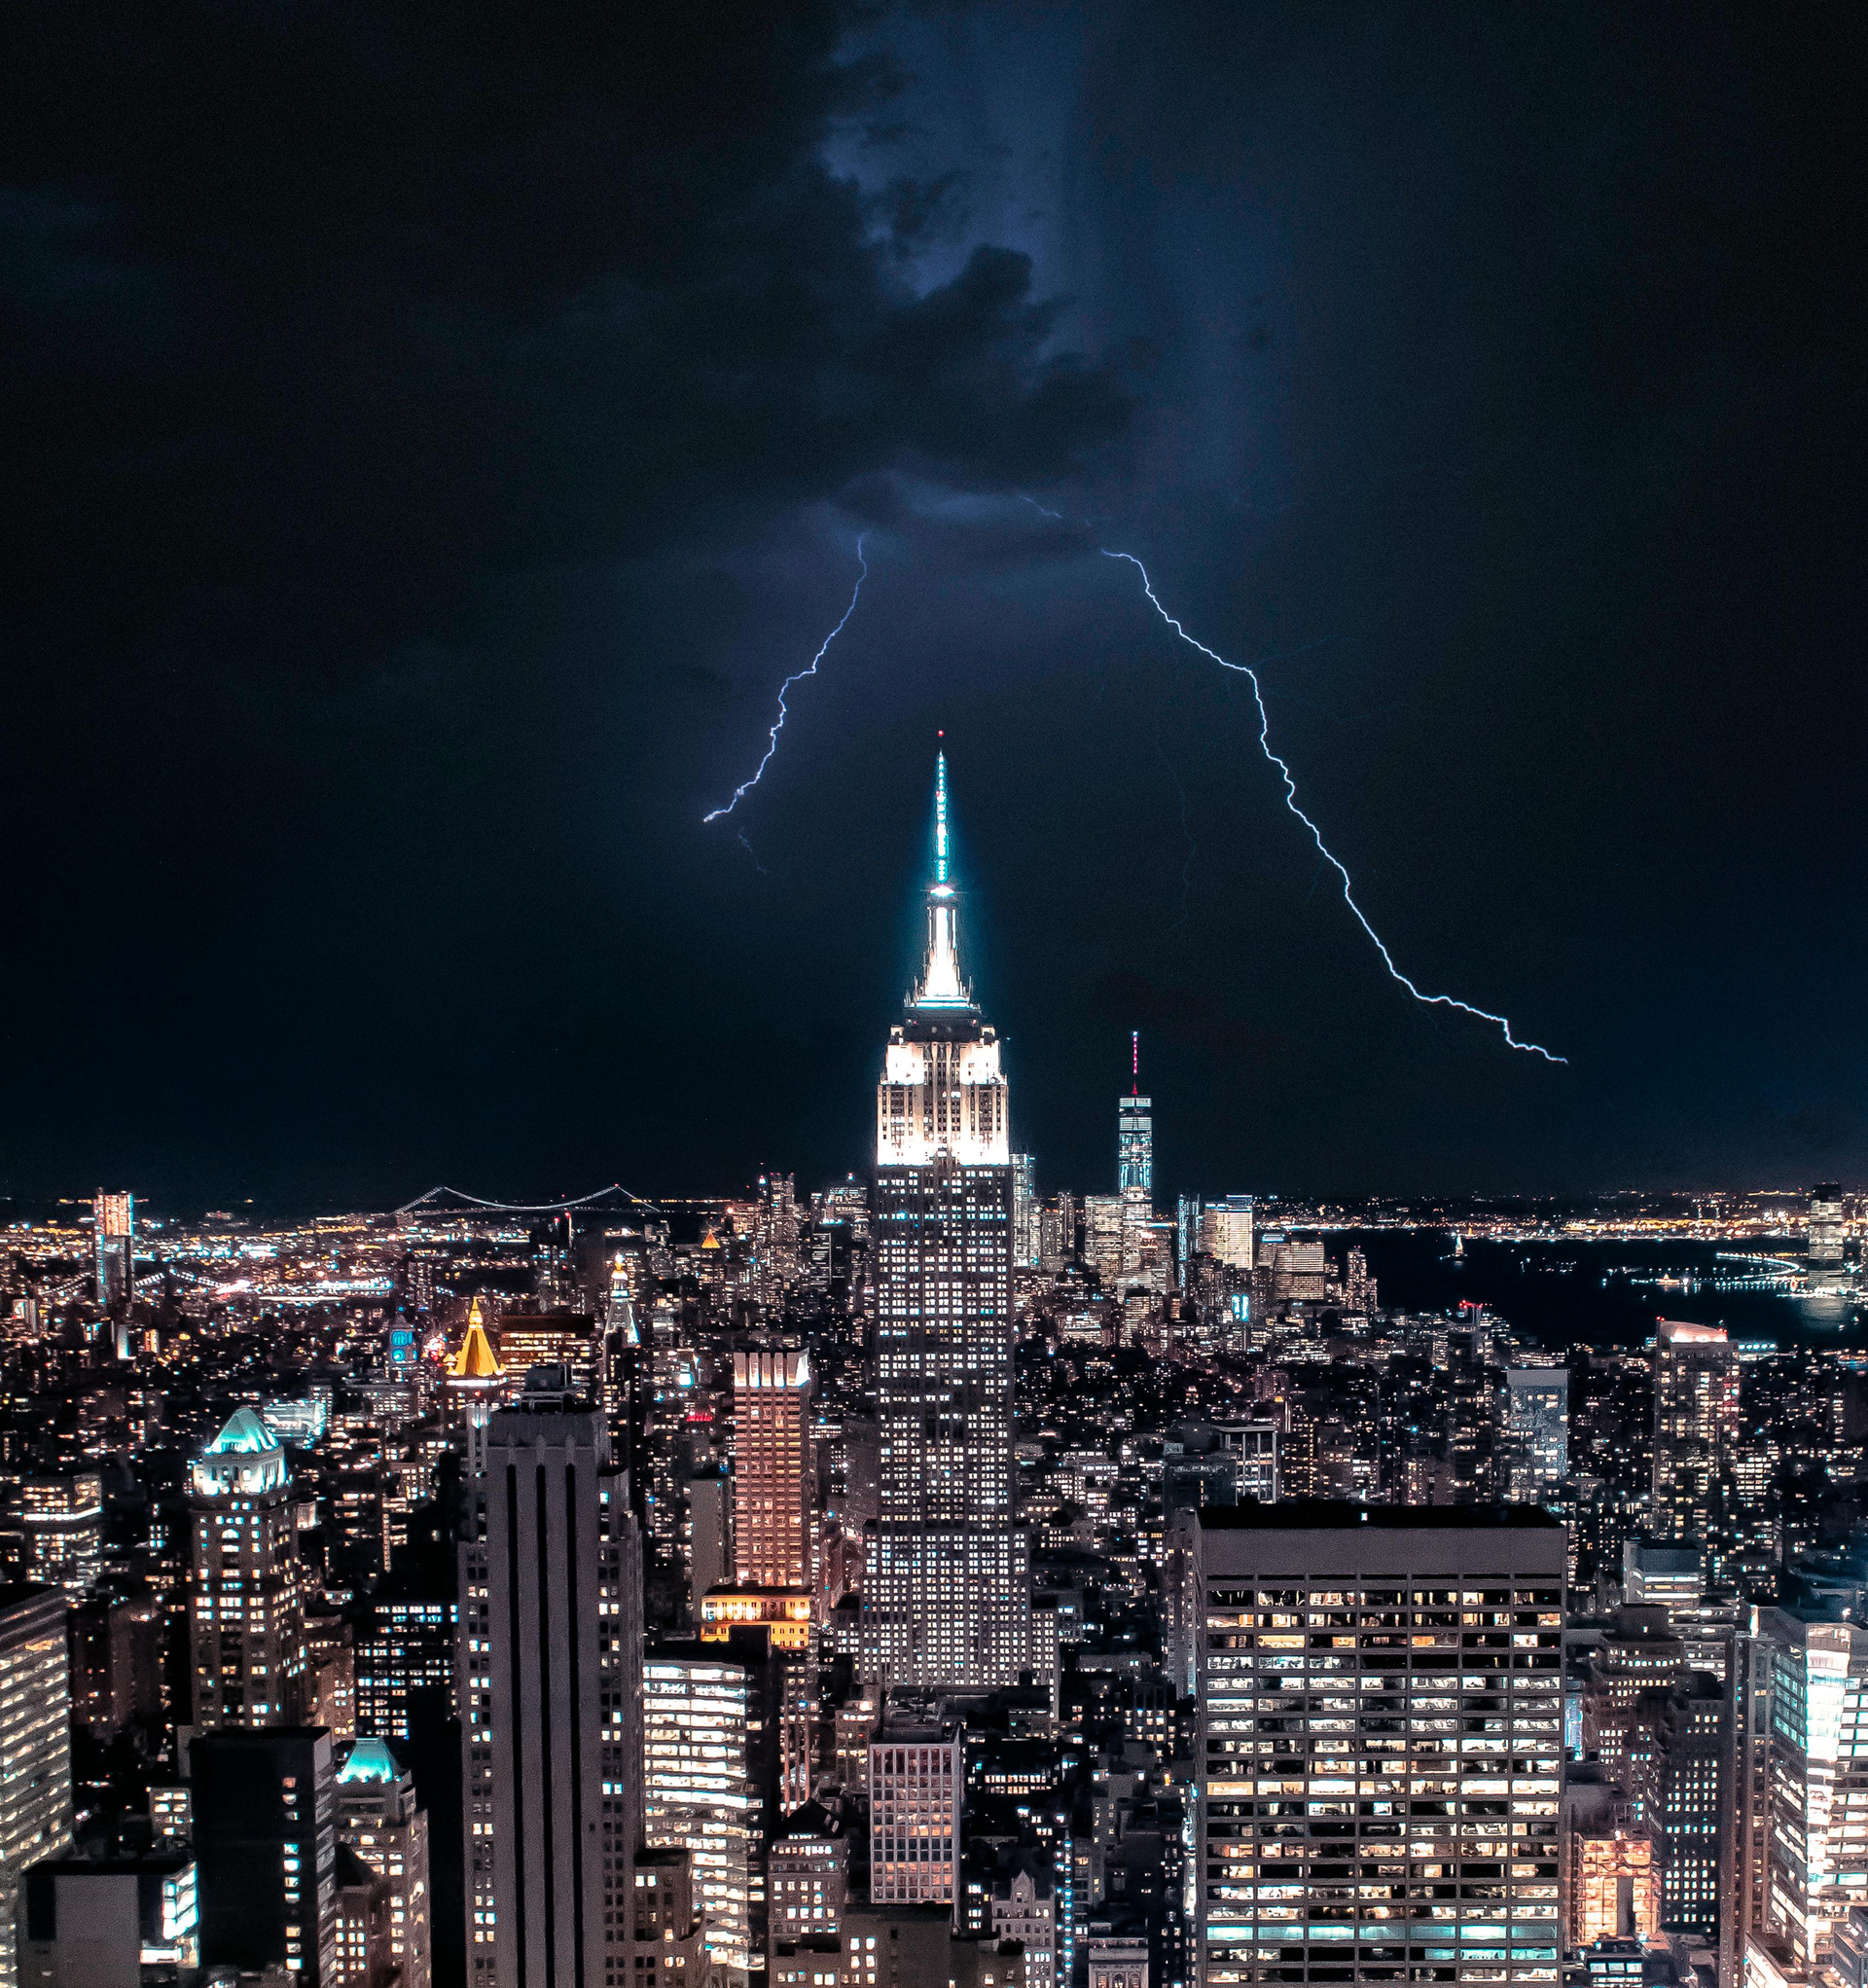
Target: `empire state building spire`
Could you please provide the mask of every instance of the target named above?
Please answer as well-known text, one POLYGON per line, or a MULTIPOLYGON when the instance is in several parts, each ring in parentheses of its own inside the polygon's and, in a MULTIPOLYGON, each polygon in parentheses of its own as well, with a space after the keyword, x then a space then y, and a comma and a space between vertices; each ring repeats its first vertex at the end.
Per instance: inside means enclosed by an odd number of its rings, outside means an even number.
POLYGON ((964 1010, 972 1008, 968 990, 959 977, 956 893, 950 878, 947 773, 944 752, 936 759, 934 876, 928 887, 926 955, 921 978, 909 1005, 916 1011, 964 1010))

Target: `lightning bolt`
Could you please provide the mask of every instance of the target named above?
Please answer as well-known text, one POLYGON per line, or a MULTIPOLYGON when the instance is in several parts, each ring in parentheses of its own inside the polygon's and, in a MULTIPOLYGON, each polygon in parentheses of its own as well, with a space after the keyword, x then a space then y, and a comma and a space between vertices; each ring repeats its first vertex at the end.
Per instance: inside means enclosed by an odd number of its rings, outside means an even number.
POLYGON ((778 716, 770 729, 768 746, 752 776, 738 786, 728 803, 707 813, 702 818, 702 826, 731 814, 744 796, 758 784, 776 750, 778 739, 788 716, 787 694, 796 683, 815 675, 824 656, 853 614, 869 571, 863 553, 866 532, 857 537, 855 552, 859 572, 847 607, 808 666, 784 678, 778 693, 778 716))
POLYGON ((1292 768, 1271 745, 1269 713, 1259 677, 1252 667, 1229 661, 1191 635, 1159 599, 1143 562, 1132 554, 1101 548, 1102 556, 1132 563, 1139 573, 1147 598, 1164 621, 1181 640, 1225 669, 1245 675, 1250 683, 1260 721, 1259 745, 1265 757, 1280 774, 1287 808, 1309 832, 1320 856, 1335 870, 1341 882, 1343 899, 1378 952, 1389 975, 1422 1005, 1443 1005, 1498 1026, 1509 1048, 1537 1056, 1555 1065, 1568 1062, 1541 1045, 1516 1037, 1507 1017, 1481 1008, 1448 994, 1425 993, 1398 967, 1389 950, 1356 901, 1348 870, 1325 843, 1317 823, 1300 807, 1292 768))

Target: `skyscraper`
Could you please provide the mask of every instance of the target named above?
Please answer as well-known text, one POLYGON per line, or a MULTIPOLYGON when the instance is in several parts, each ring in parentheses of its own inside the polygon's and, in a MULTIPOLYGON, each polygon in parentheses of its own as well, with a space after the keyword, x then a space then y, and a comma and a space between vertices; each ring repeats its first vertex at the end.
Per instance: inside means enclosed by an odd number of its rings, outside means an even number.
POLYGON ((878 1098, 876 1373, 880 1438, 880 1514, 864 1599, 864 1664, 868 1676, 899 1683, 1012 1684, 1028 1662, 1028 1547, 1014 1524, 1014 1338, 1011 1285, 1012 1172, 1000 1045, 959 975, 956 893, 949 874, 945 756, 937 758, 934 875, 926 892, 926 944, 922 974, 890 1034, 878 1098))
POLYGON ((307 1988, 330 1988, 337 1976, 337 1824, 330 1736, 321 1728, 283 1725, 262 1730, 229 1727, 196 1736, 189 1759, 198 1888, 200 1955, 203 1966, 283 1970, 307 1988))
POLYGON ((1759 1810, 1754 1854, 1761 1860, 1762 1923, 1750 1923, 1743 1958, 1743 1980, 1757 1988, 1825 1981, 1836 1926, 1868 1884, 1868 1780, 1854 1770, 1859 1749, 1868 1746, 1868 1630, 1801 1610, 1771 1608, 1760 1612, 1757 1643, 1769 1704, 1767 1749, 1752 1799, 1759 1810))
POLYGON ((953 1904, 959 1875, 962 1801, 966 1778, 962 1738, 952 1725, 918 1725, 903 1720, 869 1748, 870 1888, 873 1904, 953 1904))
POLYGON ((1035 1187, 1035 1163, 1033 1154, 1015 1153, 1010 1156, 1013 1172, 1013 1258, 1015 1266, 1022 1269, 1037 1269, 1041 1259, 1040 1212, 1035 1187))
POLYGON ((1537 1508, 1470 1506, 1415 1509, 1309 1501, 1266 1507, 1207 1507, 1184 1522, 1186 1616, 1193 1640, 1201 1736, 1196 1787, 1198 1974, 1206 1987, 1274 1978, 1384 1981, 1463 1978, 1548 1984, 1560 1979, 1558 1823, 1562 1787, 1562 1641, 1566 1532, 1537 1508))
POLYGON ((1153 1176, 1152 1102, 1138 1091, 1138 1033, 1132 1038, 1132 1092, 1118 1100, 1118 1190, 1125 1202, 1139 1211, 1143 1218, 1152 1211, 1153 1176))
POLYGON ((813 1478, 808 1434, 808 1408, 811 1377, 808 1355, 795 1351, 742 1351, 734 1353, 735 1446, 735 1501, 734 1537, 736 1580, 760 1586, 805 1588, 812 1583, 815 1540, 812 1508, 813 1478))
POLYGON ((249 1406, 237 1409, 191 1468, 191 1502, 194 1530, 191 1598, 195 1723, 198 1727, 291 1725, 303 1713, 306 1662, 300 1569, 292 1525, 290 1481, 281 1445, 249 1406))
MULTIPOLYGON (((134 1220, 133 1195, 129 1192, 112 1193, 99 1188, 93 1199, 93 1247, 97 1304, 107 1311, 127 1303, 133 1283, 134 1220)), ((120 1328, 117 1349, 119 1357, 127 1357, 127 1335, 120 1328)))
POLYGON ((649 1648, 643 1663, 645 1840, 651 1848, 687 1850, 691 1859, 696 1908, 709 1961, 740 1978, 765 1949, 764 1858, 776 1774, 774 1678, 766 1637, 742 1631, 723 1645, 662 1645, 649 1648))
POLYGON ((1818 1183, 1811 1189, 1808 1218, 1807 1260, 1814 1266, 1836 1266, 1844 1259, 1844 1204, 1840 1185, 1834 1182, 1818 1183))
POLYGON ((428 1817, 417 1803, 413 1777, 400 1767, 381 1740, 366 1738, 356 1742, 337 1776, 335 1792, 338 1839, 389 1883, 388 1956, 398 1971, 399 1988, 429 1988, 431 1975, 428 1817))
POLYGON ((1554 1495, 1567 1473, 1568 1372, 1563 1367, 1508 1368, 1507 1375, 1508 1494, 1513 1501, 1541 1502, 1554 1495))
POLYGON ((23 1921, 23 1878, 28 1866, 60 1851, 71 1839, 71 1787, 68 1669, 64 1600, 56 1591, 34 1584, 0 1587, 0 1988, 14 1988, 18 1979, 18 1943, 23 1921))
POLYGON ((1701 1543, 1717 1557, 1731 1495, 1731 1475, 1739 1429, 1740 1369, 1737 1353, 1723 1328, 1664 1319, 1657 1327, 1654 1365, 1654 1426, 1652 1491, 1655 1536, 1663 1540, 1701 1543))
POLYGON ((477 1988, 624 1988, 630 1953, 633 1857, 641 1837, 641 1557, 624 1472, 611 1464, 606 1418, 592 1403, 534 1385, 515 1405, 492 1413, 473 1536, 463 1544, 459 1638, 470 1981, 477 1988))

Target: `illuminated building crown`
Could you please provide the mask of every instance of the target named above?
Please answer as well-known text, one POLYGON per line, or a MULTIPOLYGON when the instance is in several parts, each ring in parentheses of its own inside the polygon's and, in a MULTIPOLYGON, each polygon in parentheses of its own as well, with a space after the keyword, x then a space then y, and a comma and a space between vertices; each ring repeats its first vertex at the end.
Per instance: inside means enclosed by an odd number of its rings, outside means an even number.
POLYGON ((891 1030, 878 1100, 878 1163, 921 1165, 944 1155, 964 1164, 1009 1165, 1007 1096, 996 1030, 985 1025, 958 967, 957 895, 951 875, 946 761, 937 753, 934 824, 934 872, 926 891, 926 945, 921 977, 909 995, 905 1020, 891 1030))

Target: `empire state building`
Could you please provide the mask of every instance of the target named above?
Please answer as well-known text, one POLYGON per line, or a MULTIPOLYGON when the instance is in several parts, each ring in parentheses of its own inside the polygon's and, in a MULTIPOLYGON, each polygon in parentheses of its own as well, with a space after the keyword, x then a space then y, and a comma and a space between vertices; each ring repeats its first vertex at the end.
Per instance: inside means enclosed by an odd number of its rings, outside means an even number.
POLYGON ((864 1597, 864 1670, 886 1684, 1012 1685, 1029 1664, 1028 1544, 1014 1524, 1014 1327, 1012 1302, 1012 1189, 1006 1090, 996 1030, 985 1024, 959 970, 956 894, 949 874, 946 765, 937 757, 934 875, 927 890, 925 962, 901 1022, 891 1028, 878 1098, 878 1301, 876 1366, 880 1435, 880 1515, 864 1597))

